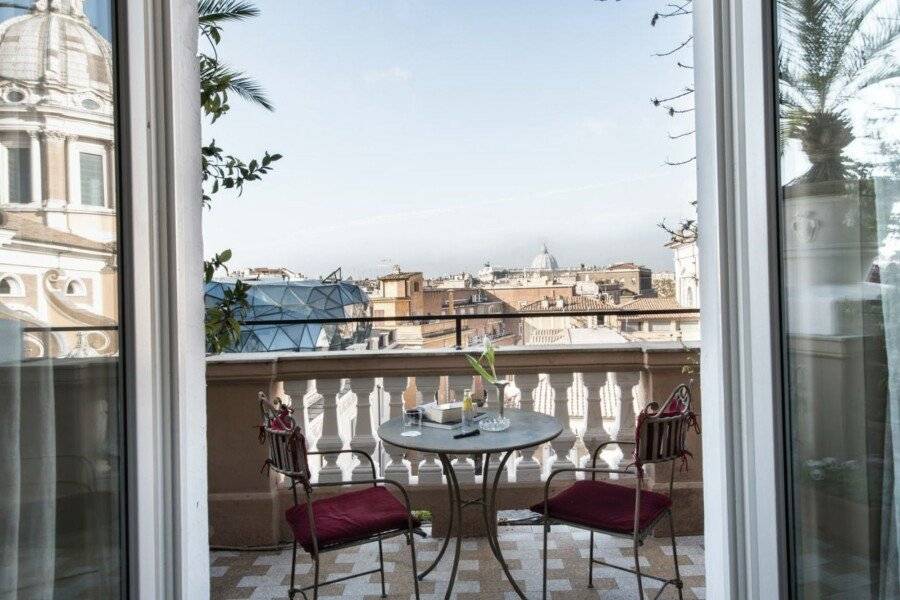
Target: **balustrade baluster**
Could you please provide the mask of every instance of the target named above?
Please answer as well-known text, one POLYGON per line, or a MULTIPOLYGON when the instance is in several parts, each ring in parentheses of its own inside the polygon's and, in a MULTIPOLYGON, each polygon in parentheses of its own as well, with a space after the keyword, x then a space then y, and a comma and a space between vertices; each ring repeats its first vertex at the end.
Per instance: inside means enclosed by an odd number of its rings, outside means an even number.
MULTIPOLYGON (((419 464, 418 475, 419 484, 438 484, 442 483, 442 467, 438 462, 435 454, 423 454, 424 460, 419 464)), ((435 397, 435 393, 440 383, 440 377, 436 376, 416 376, 416 386, 420 398, 420 404, 425 404, 433 401, 435 397)))
POLYGON ((293 417, 296 423, 300 425, 305 433, 308 423, 308 419, 305 407, 305 398, 308 392, 311 382, 306 380, 289 380, 283 382, 283 388, 285 393, 290 399, 291 406, 293 410, 293 417))
MULTIPOLYGON (((617 440, 633 442, 635 437, 635 406, 636 398, 640 397, 640 372, 620 372, 615 374, 617 384, 619 389, 620 401, 616 436, 617 440)), ((622 450, 627 453, 627 448, 622 450)))
MULTIPOLYGON (((539 482, 541 478, 541 464, 534 458, 537 450, 525 449, 519 453, 520 457, 515 467, 516 482, 539 482)), ((525 411, 533 411, 535 407, 535 396, 538 392, 540 382, 538 374, 516 374, 516 385, 520 392, 520 408, 525 411)))
MULTIPOLYGON (((312 418, 310 414, 309 405, 315 403, 319 398, 315 385, 315 380, 289 380, 284 382, 285 393, 291 398, 291 405, 293 409, 293 417, 296 423, 300 425, 306 438, 308 447, 313 449, 319 436, 319 432, 313 432, 310 425, 312 418)), ((319 457, 315 456, 309 458, 311 472, 315 476, 321 466, 322 461, 319 457)))
POLYGON ((611 439, 603 425, 603 411, 602 407, 608 376, 607 372, 591 372, 583 374, 583 379, 587 392, 585 407, 585 428, 583 439, 587 453, 585 460, 585 464, 589 465, 593 453, 600 444, 611 439))
MULTIPOLYGON (((325 380, 316 380, 316 389, 322 397, 323 406, 321 435, 316 443, 316 451, 331 451, 343 449, 344 443, 340 436, 338 426, 338 419, 337 396, 342 386, 340 380, 331 379, 325 380)), ((337 462, 337 455, 322 456, 322 465, 317 479, 322 482, 342 481, 343 477, 342 469, 337 462)))
MULTIPOLYGON (((375 461, 376 477, 378 473, 378 457, 374 455, 377 444, 371 414, 370 390, 362 390, 356 394, 356 416, 350 442, 350 448, 367 452, 375 461)), ((351 480, 368 479, 372 478, 371 467, 367 460, 361 456, 356 456, 357 462, 351 474, 351 480)))
MULTIPOLYGON (((390 419, 401 416, 404 409, 403 400, 403 395, 408 385, 408 377, 384 377, 383 382, 383 391, 389 395, 389 401, 387 419, 390 419)), ((390 459, 389 463, 384 471, 385 478, 391 479, 403 484, 408 484, 410 475, 409 463, 403 459, 403 450, 385 443, 384 448, 390 459)))
MULTIPOLYGON (((563 430, 561 434, 549 443, 555 455, 549 470, 569 468, 575 467, 569 457, 577 438, 571 428, 569 409, 569 388, 573 378, 571 374, 554 374, 549 376, 549 384, 553 392, 553 414, 562 426, 563 430)), ((574 477, 574 473, 569 472, 558 475, 556 479, 570 479, 574 477)), ((573 385, 572 389, 573 395, 576 391, 573 385)))

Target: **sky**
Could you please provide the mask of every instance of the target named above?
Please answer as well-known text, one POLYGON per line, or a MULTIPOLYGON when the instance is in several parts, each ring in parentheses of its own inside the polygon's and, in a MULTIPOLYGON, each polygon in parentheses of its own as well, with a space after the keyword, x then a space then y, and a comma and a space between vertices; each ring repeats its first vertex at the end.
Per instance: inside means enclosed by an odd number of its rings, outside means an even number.
POLYGON ((673 18, 651 29, 650 15, 664 4, 655 1, 539 0, 396 0, 324 2, 257 0, 262 16, 244 23, 227 25, 220 54, 226 62, 251 74, 263 84, 276 107, 273 114, 235 99, 231 113, 213 126, 204 125, 204 136, 231 153, 250 158, 267 150, 284 155, 272 174, 247 186, 242 196, 219 195, 204 216, 205 254, 231 248, 233 266, 284 266, 314 277, 342 266, 344 274, 357 277, 381 275, 393 265, 434 275, 478 270, 483 263, 513 267, 526 266, 545 242, 562 266, 633 260, 663 271, 673 269, 665 234, 655 224, 691 216, 696 181, 693 165, 672 168, 663 162, 693 156, 693 138, 672 142, 666 135, 694 128, 691 114, 676 121, 651 105, 650 98, 676 92, 691 84, 691 71, 674 66, 675 60, 691 63, 690 50, 677 57, 657 58, 653 53, 670 49, 690 34, 690 17, 673 18))

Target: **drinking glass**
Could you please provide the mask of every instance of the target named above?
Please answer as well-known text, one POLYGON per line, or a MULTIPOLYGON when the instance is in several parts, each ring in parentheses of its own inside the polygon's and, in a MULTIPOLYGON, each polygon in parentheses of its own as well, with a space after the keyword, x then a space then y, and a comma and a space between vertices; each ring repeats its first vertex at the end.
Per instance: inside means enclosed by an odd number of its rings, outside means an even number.
POLYGON ((404 410, 403 415, 403 421, 402 425, 404 430, 400 435, 407 437, 413 437, 421 435, 422 419, 422 410, 418 407, 416 408, 404 410))

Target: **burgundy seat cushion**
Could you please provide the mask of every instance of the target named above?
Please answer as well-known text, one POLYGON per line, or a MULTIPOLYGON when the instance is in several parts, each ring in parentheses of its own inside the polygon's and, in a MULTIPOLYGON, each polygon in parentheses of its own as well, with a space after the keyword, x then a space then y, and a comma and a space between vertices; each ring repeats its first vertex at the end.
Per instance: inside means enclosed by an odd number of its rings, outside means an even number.
MULTIPOLYGON (((550 517, 596 529, 619 533, 628 534, 633 532, 634 522, 635 492, 634 488, 600 481, 583 480, 575 483, 548 500, 550 517)), ((649 491, 641 491, 639 527, 642 531, 672 505, 670 499, 665 495, 649 491)), ((544 501, 530 507, 535 512, 544 514, 544 501)))
MULTIPOLYGON (((377 534, 399 529, 406 529, 408 524, 406 507, 385 488, 385 487, 369 487, 314 501, 312 503, 318 547, 322 547, 365 539, 377 534)), ((311 552, 313 548, 306 505, 302 504, 291 507, 286 513, 287 520, 293 531, 296 540, 306 551, 311 552)), ((421 524, 414 517, 412 526, 417 527, 421 524)))

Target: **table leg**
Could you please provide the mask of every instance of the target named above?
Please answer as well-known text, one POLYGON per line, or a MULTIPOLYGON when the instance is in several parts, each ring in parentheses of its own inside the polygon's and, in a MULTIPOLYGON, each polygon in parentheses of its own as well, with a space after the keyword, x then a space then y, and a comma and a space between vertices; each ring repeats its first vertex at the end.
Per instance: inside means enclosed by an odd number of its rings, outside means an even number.
POLYGON ((442 559, 450 541, 455 522, 455 517, 456 507, 459 503, 458 488, 454 495, 454 488, 451 483, 451 478, 450 471, 452 467, 448 471, 448 466, 441 461, 447 481, 449 504, 449 522, 446 534, 441 548, 433 562, 423 571, 419 574, 418 579, 421 581, 435 568, 442 559))
MULTIPOLYGON (((448 486, 451 491, 451 495, 455 500, 453 509, 455 513, 456 529, 456 542, 453 561, 448 579, 448 585, 445 597, 445 600, 450 599, 457 574, 462 542, 462 517, 461 513, 462 503, 458 481, 447 454, 438 454, 440 460, 443 465, 448 476, 448 486)), ((449 529, 447 535, 448 541, 451 534, 449 529)))
MULTIPOLYGON (((508 451, 499 463, 497 471, 494 475, 490 495, 487 495, 487 487, 488 473, 486 469, 483 476, 482 487, 483 501, 482 506, 487 538, 493 554, 501 566, 508 580, 515 591, 523 600, 528 600, 512 576, 502 553, 499 542, 496 519, 496 498, 498 486, 506 463, 514 451, 508 451)), ((484 458, 489 464, 490 454, 484 458)))

